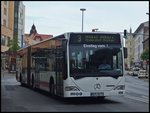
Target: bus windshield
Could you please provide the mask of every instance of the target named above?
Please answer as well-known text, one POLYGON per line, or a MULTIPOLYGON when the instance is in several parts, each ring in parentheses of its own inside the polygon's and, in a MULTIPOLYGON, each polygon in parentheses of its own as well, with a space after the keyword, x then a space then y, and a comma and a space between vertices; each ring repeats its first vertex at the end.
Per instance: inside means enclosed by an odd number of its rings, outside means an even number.
POLYGON ((121 46, 114 46, 104 47, 103 45, 89 44, 70 44, 69 50, 70 62, 70 76, 87 76, 91 77, 96 76, 111 76, 113 77, 118 76, 122 76, 123 74, 123 62, 122 57, 121 46), (108 65, 110 65, 106 68, 105 68, 102 66, 101 66, 104 62, 108 65))

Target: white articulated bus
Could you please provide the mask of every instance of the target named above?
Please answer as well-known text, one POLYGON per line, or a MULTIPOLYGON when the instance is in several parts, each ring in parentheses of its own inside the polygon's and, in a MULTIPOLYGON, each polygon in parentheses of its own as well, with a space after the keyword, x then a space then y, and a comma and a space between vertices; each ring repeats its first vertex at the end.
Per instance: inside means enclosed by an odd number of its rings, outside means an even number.
POLYGON ((124 72, 125 71, 124 66, 124 59, 126 56, 126 52, 123 46, 123 39, 119 33, 111 33, 105 32, 107 33, 95 32, 69 32, 63 34, 27 47, 22 49, 18 50, 17 71, 16 76, 17 80, 21 82, 21 84, 25 84, 32 87, 44 90, 48 92, 52 95, 55 95, 66 98, 71 97, 101 97, 117 95, 124 95, 125 91, 124 72), (105 59, 107 64, 109 64, 110 68, 99 68, 99 66, 104 60, 105 59))

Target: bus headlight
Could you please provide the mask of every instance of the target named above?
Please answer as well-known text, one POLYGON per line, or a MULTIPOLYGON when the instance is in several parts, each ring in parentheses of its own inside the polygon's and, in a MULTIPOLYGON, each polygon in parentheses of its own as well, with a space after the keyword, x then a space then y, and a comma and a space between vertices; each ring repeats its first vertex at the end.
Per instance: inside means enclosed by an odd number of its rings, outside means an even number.
POLYGON ((65 89, 65 91, 81 91, 75 86, 66 86, 65 89))
POLYGON ((113 89, 115 90, 124 90, 125 89, 125 85, 118 85, 118 86, 113 89))

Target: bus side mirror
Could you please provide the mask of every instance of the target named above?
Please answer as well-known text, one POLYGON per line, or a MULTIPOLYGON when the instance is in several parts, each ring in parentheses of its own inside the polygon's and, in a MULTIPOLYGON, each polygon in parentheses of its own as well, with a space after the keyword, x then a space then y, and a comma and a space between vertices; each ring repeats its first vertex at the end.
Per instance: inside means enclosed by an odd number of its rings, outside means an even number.
POLYGON ((125 47, 123 47, 124 54, 124 58, 127 58, 127 48, 125 47))

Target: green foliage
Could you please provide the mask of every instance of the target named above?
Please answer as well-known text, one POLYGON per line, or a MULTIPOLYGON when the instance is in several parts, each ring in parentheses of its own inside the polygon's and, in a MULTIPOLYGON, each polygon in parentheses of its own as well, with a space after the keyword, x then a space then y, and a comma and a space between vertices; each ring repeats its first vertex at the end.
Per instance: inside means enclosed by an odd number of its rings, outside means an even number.
POLYGON ((20 50, 20 46, 18 44, 18 39, 16 34, 13 38, 13 39, 10 43, 9 48, 10 46, 9 51, 16 52, 19 48, 20 50))
POLYGON ((149 49, 148 49, 144 51, 143 52, 141 55, 141 59, 144 60, 148 60, 149 58, 149 49))

